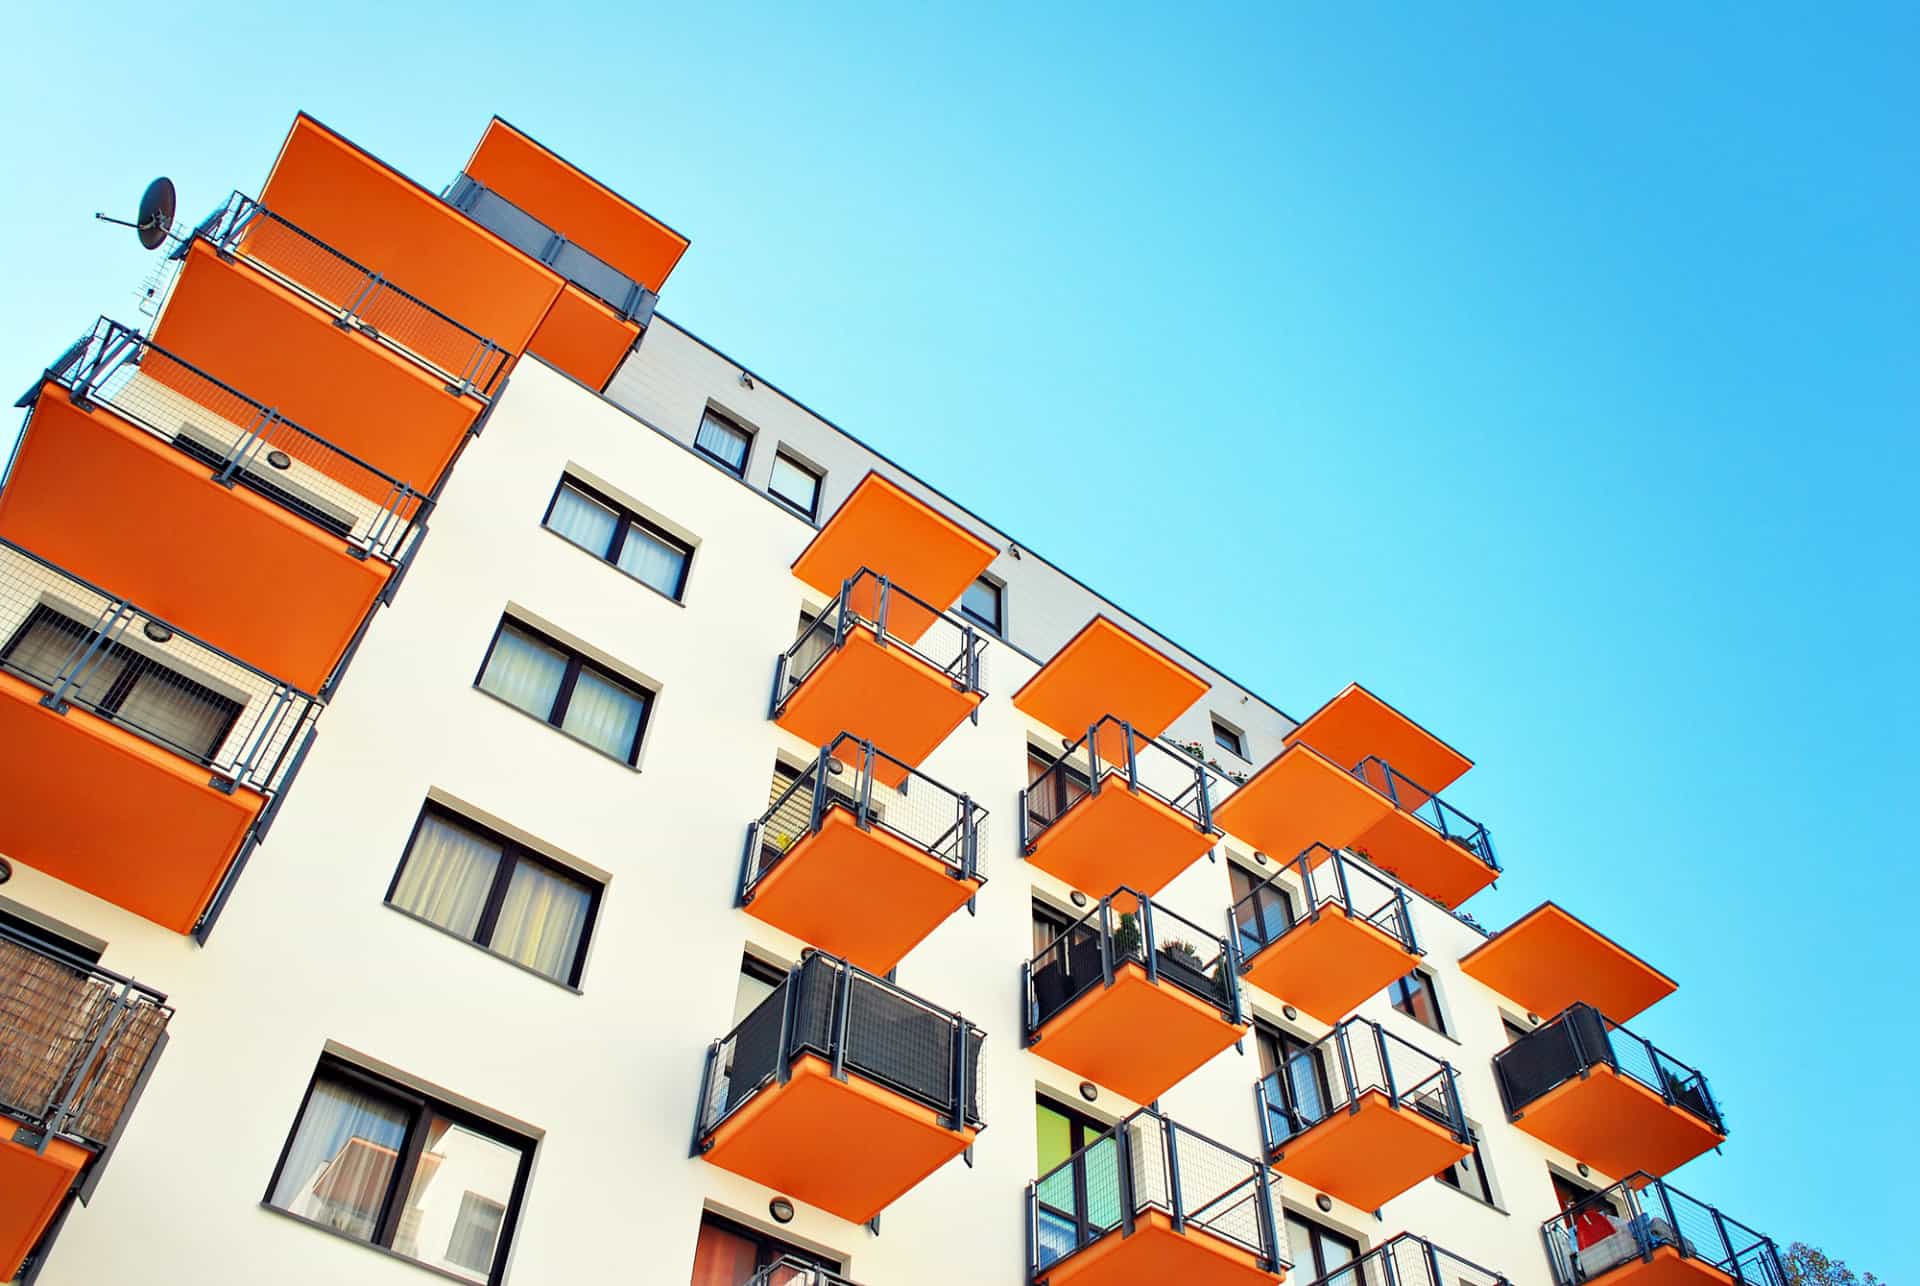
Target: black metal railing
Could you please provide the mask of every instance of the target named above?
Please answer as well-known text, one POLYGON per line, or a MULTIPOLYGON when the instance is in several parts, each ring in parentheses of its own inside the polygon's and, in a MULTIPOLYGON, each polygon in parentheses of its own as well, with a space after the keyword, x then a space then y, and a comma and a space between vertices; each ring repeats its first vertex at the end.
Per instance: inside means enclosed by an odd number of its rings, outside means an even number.
POLYGON ((784 1256, 775 1262, 758 1268, 740 1286, 857 1286, 851 1280, 827 1269, 793 1256, 784 1256))
MULTIPOLYGON (((509 351, 387 279, 380 271, 361 264, 238 191, 195 229, 194 237, 205 241, 225 258, 241 257, 332 314, 337 324, 364 334, 437 375, 453 394, 488 399, 513 356, 509 351)), ((174 251, 175 258, 184 257, 192 242, 189 238, 174 251)))
POLYGON ((1349 1264, 1330 1271, 1303 1286, 1510 1286, 1510 1280, 1502 1273, 1488 1269, 1410 1233, 1401 1233, 1349 1264))
POLYGON ((1388 798, 1399 809, 1411 815, 1445 838, 1461 847, 1497 874, 1501 869, 1487 828, 1444 801, 1438 794, 1426 790, 1395 770, 1383 759, 1369 755, 1351 770, 1354 775, 1388 798))
POLYGON ((1028 784, 1021 794, 1022 851, 1031 854, 1043 832, 1067 816, 1075 806, 1115 785, 1149 795, 1189 818, 1200 832, 1218 834, 1211 814, 1219 780, 1189 756, 1135 731, 1130 723, 1109 714, 1094 723, 1081 738, 1067 746, 1057 760, 1028 784))
POLYGON ((411 487, 332 444, 115 321, 104 318, 48 371, 48 376, 67 389, 82 410, 101 405, 209 468, 215 481, 247 487, 346 542, 355 553, 398 564, 407 545, 420 529, 433 503, 411 487))
POLYGON ((766 811, 748 827, 738 899, 743 906, 750 902, 759 883, 804 839, 819 832, 832 808, 843 809, 861 830, 876 830, 892 835, 946 866, 955 879, 984 882, 986 832, 980 826, 988 812, 966 795, 953 790, 879 750, 872 743, 843 733, 821 749, 813 763, 777 796, 766 811), (882 767, 898 787, 875 782, 875 767, 882 767))
POLYGON ((1284 1065, 1258 1082, 1256 1090, 1263 1141, 1271 1157, 1283 1152, 1287 1142, 1340 1112, 1359 1112, 1367 1095, 1378 1092, 1392 1108, 1415 1112, 1448 1129, 1460 1143, 1470 1139, 1459 1095, 1455 1070, 1445 1059, 1439 1059, 1369 1020, 1356 1017, 1337 1025, 1328 1036, 1287 1056, 1284 1065))
POLYGON ((647 325, 658 302, 656 293, 463 172, 457 177, 445 196, 448 203, 526 254, 549 267, 575 285, 605 303, 624 319, 647 325))
POLYGON ((72 1138, 102 1150, 114 1140, 148 1067, 162 1045, 172 1011, 164 994, 0 924, 0 1114, 25 1127, 41 1151, 55 1137, 72 1138))
POLYGON ((229 791, 238 785, 271 796, 281 785, 301 738, 318 717, 318 699, 147 613, 128 600, 98 588, 9 541, 0 538, 0 669, 43 689, 42 704, 61 713, 78 706, 211 771, 214 785, 229 791))
POLYGON ((970 625, 948 615, 864 567, 845 581, 836 597, 804 628, 777 661, 769 715, 777 718, 800 687, 858 630, 883 647, 896 647, 946 677, 958 691, 982 695, 984 638, 970 625))
POLYGON ((1588 1197, 1542 1225, 1555 1286, 1578 1286, 1602 1279, 1614 1269, 1650 1259, 1668 1248, 1683 1258, 1695 1260, 1747 1286, 1789 1286, 1790 1280, 1772 1240, 1646 1173, 1639 1173, 1588 1197))
POLYGON ((1411 952, 1420 952, 1405 889, 1338 852, 1316 842, 1234 903, 1230 915, 1244 972, 1254 956, 1300 925, 1314 923, 1330 908, 1377 927, 1411 952))
POLYGON ((1660 1095, 1666 1103, 1691 1114, 1724 1136, 1725 1121, 1703 1074, 1606 1018, 1596 1007, 1578 1001, 1549 1022, 1520 1037, 1494 1057, 1494 1071, 1506 1110, 1511 1116, 1565 1082, 1587 1075, 1592 1068, 1605 1066, 1660 1095))
POLYGON ((1137 1220, 1151 1211, 1160 1212, 1183 1236, 1203 1231, 1253 1255, 1264 1269, 1278 1276, 1290 1266, 1284 1228, 1276 1218, 1270 1176, 1266 1165, 1195 1132, 1150 1109, 1140 1109, 1040 1177, 1026 1190, 1030 1275, 1036 1282, 1055 1264, 1111 1235, 1132 1236, 1137 1220))
MULTIPOLYGON (((1025 1043, 1037 1042, 1045 1024, 1092 988, 1111 986, 1121 968, 1131 964, 1142 969, 1150 983, 1174 986, 1217 1008, 1225 1020, 1236 1025, 1243 1020, 1237 979, 1238 961, 1231 940, 1207 931, 1131 889, 1122 886, 1056 935, 1023 966, 1026 1013, 1025 1043)), ((1142 1032, 1142 1039, 1153 1039, 1154 1033, 1142 1032)))
POLYGON ((711 1044, 706 1054, 694 1132, 693 1155, 704 1152, 714 1131, 744 1104, 770 1087, 787 1083, 796 1060, 810 1054, 828 1062, 836 1079, 855 1074, 935 1110, 953 1130, 980 1125, 977 1088, 979 1055, 984 1034, 961 1016, 939 1008, 888 981, 834 957, 815 952, 804 959, 735 1029, 711 1044))

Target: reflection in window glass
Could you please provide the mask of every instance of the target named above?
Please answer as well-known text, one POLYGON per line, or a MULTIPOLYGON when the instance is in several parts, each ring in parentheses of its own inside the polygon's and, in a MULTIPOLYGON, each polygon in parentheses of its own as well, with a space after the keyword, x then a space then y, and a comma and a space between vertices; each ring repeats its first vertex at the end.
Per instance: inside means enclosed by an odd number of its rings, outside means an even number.
POLYGON ((315 1082, 270 1198, 272 1205, 361 1240, 373 1240, 382 1213, 411 1115, 407 1107, 343 1079, 323 1079, 315 1082))

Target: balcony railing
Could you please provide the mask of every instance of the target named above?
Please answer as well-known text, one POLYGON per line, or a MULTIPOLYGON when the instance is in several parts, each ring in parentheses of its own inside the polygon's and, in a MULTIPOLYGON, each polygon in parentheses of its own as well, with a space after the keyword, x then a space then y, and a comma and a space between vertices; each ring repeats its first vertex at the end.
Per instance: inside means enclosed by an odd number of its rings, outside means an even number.
POLYGON ((709 1047, 704 1065, 693 1153, 730 1117, 762 1091, 789 1080, 794 1062, 809 1053, 829 1063, 836 1080, 853 1073, 936 1111, 953 1130, 980 1125, 977 1090, 979 1053, 985 1034, 960 1016, 938 1008, 888 981, 818 952, 807 957, 734 1029, 709 1047))
POLYGON ((1308 1286, 1511 1286, 1506 1275, 1480 1266, 1411 1233, 1401 1233, 1349 1264, 1304 1284, 1308 1286))
POLYGON ((148 1067, 159 1048, 172 1012, 164 994, 29 938, 0 923, 0 1081, 0 1112, 36 1135, 41 1149, 54 1137, 67 1137, 101 1150, 112 1144, 148 1067))
MULTIPOLYGON (((491 395, 513 354, 388 280, 378 270, 360 264, 238 191, 195 229, 194 237, 210 244, 224 259, 240 255, 278 281, 334 315, 336 324, 368 336, 440 377, 451 394, 487 399, 491 395)), ((189 238, 174 253, 183 259, 192 244, 189 238)))
POLYGON ((1383 759, 1369 755, 1352 770, 1354 775, 1388 798, 1400 809, 1425 824, 1441 836, 1463 848, 1497 874, 1501 870, 1487 828, 1445 802, 1438 794, 1426 790, 1396 771, 1383 759))
POLYGON ((1581 1286, 1602 1279, 1613 1269, 1666 1254, 1696 1261, 1745 1286, 1788 1286, 1789 1281, 1775 1244, 1767 1237, 1648 1174, 1640 1173, 1584 1199, 1542 1226, 1556 1286, 1581 1286))
MULTIPOLYGON (((1032 1045, 1047 1022, 1096 987, 1112 986, 1117 971, 1128 964, 1142 968, 1149 983, 1173 986, 1216 1008, 1227 1023, 1241 1022, 1236 958, 1230 940, 1209 932, 1133 890, 1122 887, 1052 938, 1023 968, 1027 1017, 1026 1042, 1032 1045)), ((1139 1039, 1154 1040, 1153 1032, 1139 1032, 1139 1039)))
POLYGON ((784 1257, 755 1271, 741 1286, 857 1286, 851 1280, 833 1272, 791 1256, 784 1257))
POLYGON ((955 879, 985 882, 985 834, 980 826, 988 813, 966 795, 954 791, 850 734, 842 734, 822 749, 812 764, 749 827, 738 899, 742 905, 750 901, 757 885, 807 836, 819 833, 831 809, 843 809, 861 830, 879 830, 901 840, 947 867, 955 879), (876 767, 883 778, 899 778, 900 786, 876 785, 876 767))
POLYGON ((295 750, 320 711, 317 699, 141 610, 134 604, 75 577, 12 542, 0 539, 0 669, 44 690, 40 703, 60 713, 75 705, 211 771, 213 785, 227 791, 241 786, 271 796, 284 780, 295 750))
POLYGON ((1034 1182, 1027 1190, 1028 1236, 1031 1278, 1037 1280, 1057 1263, 1110 1235, 1133 1236, 1137 1222, 1152 1211, 1164 1216, 1175 1233, 1203 1231, 1251 1254, 1263 1269, 1278 1276, 1290 1266, 1283 1228, 1275 1218, 1268 1167, 1146 1108, 1127 1117, 1034 1182))
POLYGON ((409 486, 330 443, 117 322, 104 318, 47 373, 70 392, 77 407, 103 406, 209 468, 220 483, 247 487, 346 542, 355 553, 396 564, 431 509, 431 501, 409 486))
POLYGON ((881 647, 896 647, 946 677, 959 692, 982 695, 984 639, 969 625, 953 618, 864 567, 844 583, 839 594, 799 634, 794 643, 778 658, 770 713, 776 719, 798 689, 830 657, 845 644, 854 630, 866 630, 881 647))
POLYGON ((1283 1067, 1259 1081, 1257 1095, 1263 1140, 1270 1154, 1283 1149, 1286 1142, 1343 1111, 1359 1112, 1364 1095, 1379 1093, 1389 1107, 1413 1112, 1448 1130, 1462 1144, 1469 1139, 1453 1067, 1371 1021, 1354 1017, 1337 1026, 1328 1036, 1289 1057, 1283 1067))
POLYGON ((657 304, 657 294, 464 173, 460 174, 445 195, 448 203, 526 254, 549 267, 614 310, 625 320, 647 325, 657 304))
POLYGON ((1102 717, 1022 792, 1022 848, 1030 854, 1044 832, 1068 814, 1074 806, 1114 785, 1145 793, 1190 819, 1198 831, 1213 832, 1212 793, 1218 780, 1191 757, 1150 738, 1136 734, 1129 723, 1110 715, 1102 717))
POLYGON ((1566 1082, 1585 1076, 1592 1069, 1603 1065, 1653 1091, 1669 1105, 1690 1114, 1723 1135, 1726 1131, 1724 1119, 1703 1074, 1611 1021, 1592 1006, 1578 1002, 1547 1023, 1521 1037, 1494 1057, 1494 1068, 1504 1105, 1511 1116, 1566 1082))
POLYGON ((1326 910, 1343 911, 1348 917, 1373 925, 1413 953, 1419 952, 1405 889, 1321 844, 1313 844, 1232 905, 1231 919, 1238 937, 1239 954, 1245 962, 1301 924, 1315 923, 1326 910), (1295 895, 1300 896, 1302 907, 1294 909, 1295 895))

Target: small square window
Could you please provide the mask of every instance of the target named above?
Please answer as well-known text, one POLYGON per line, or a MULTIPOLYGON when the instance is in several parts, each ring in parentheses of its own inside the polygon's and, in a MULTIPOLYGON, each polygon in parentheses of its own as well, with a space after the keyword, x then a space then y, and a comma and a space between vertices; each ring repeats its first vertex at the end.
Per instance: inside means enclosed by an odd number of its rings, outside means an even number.
POLYGON ((782 451, 776 454, 768 487, 769 493, 812 520, 817 516, 820 486, 823 474, 782 451))
POLYGON ((963 616, 997 633, 1003 632, 1004 586, 983 576, 977 579, 964 591, 959 610, 963 616))
POLYGON ((744 477, 752 439, 752 433, 710 408, 704 414, 696 435, 694 447, 738 477, 744 477))
POLYGON ((1214 715, 1211 720, 1213 738, 1218 746, 1244 760, 1249 758, 1246 751, 1244 734, 1214 715))

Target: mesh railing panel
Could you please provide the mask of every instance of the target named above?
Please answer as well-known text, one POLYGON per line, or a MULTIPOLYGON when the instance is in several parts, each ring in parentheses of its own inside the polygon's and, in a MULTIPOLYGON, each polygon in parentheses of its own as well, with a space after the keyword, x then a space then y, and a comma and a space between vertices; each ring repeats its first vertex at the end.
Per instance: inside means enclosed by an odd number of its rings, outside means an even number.
POLYGON ((776 712, 853 631, 861 631, 891 647, 898 647, 944 676, 961 691, 983 692, 985 640, 971 628, 863 568, 795 639, 781 657, 776 712))
POLYGON ((448 202, 531 257, 545 263, 574 284, 624 315, 631 311, 644 315, 643 299, 649 292, 633 279, 579 245, 561 238, 551 227, 492 190, 463 174, 455 181, 448 202))
POLYGON ((1786 1277, 1772 1241, 1661 1180, 1640 1173, 1587 1198, 1543 1226, 1556 1286, 1578 1286, 1657 1249, 1668 1248, 1754 1286, 1786 1286, 1786 1277))
POLYGON ((780 1034, 788 992, 795 982, 789 975, 711 1051, 707 1096, 701 1107, 700 1130, 710 1130, 778 1074, 780 1062, 780 1034))
POLYGON ((759 1268, 741 1286, 857 1286, 851 1280, 829 1270, 792 1258, 783 1258, 775 1263, 759 1268))
POLYGON ((1444 837, 1454 842, 1496 872, 1500 869, 1487 829, 1446 802, 1436 793, 1424 789, 1394 769, 1385 760, 1369 756, 1353 769, 1353 774, 1395 802, 1400 809, 1410 814, 1444 837))
POLYGON ((1401 1234, 1346 1266, 1307 1282, 1303 1286, 1505 1286, 1507 1278, 1502 1274, 1476 1264, 1412 1234, 1401 1234))
POLYGON ((1233 1016, 1238 1012, 1234 967, 1225 939, 1124 888, 1106 898, 1051 939, 1029 962, 1028 1031, 1034 1032, 1093 986, 1105 983, 1101 943, 1114 970, 1130 963, 1146 969, 1150 955, 1159 982, 1185 991, 1233 1016))
POLYGON ((252 489, 318 526, 389 562, 398 561, 428 502, 417 492, 122 326, 103 318, 85 342, 84 356, 60 377, 79 400, 96 402, 204 464, 216 476, 252 489))
POLYGON ((1364 864, 1353 861, 1319 843, 1309 847, 1232 905, 1232 919, 1238 933, 1242 958, 1247 958, 1274 943, 1297 924, 1310 921, 1314 908, 1339 910, 1374 925, 1412 950, 1417 950, 1409 909, 1402 889, 1364 864))
POLYGON ((317 716, 317 700, 95 588, 13 544, 0 539, 0 668, 47 691, 60 701, 87 710, 239 784, 268 794, 279 787, 298 738, 317 716))
POLYGON ((1373 1092, 1383 1093, 1394 1107, 1418 1112, 1462 1136, 1465 1128, 1451 1065, 1367 1020, 1352 1017, 1317 1043, 1288 1057, 1286 1065, 1261 1080, 1266 1115, 1265 1128, 1269 1145, 1278 1145, 1352 1105, 1360 1096, 1373 1092))
POLYGON ((1090 783, 1097 779, 1100 789, 1125 789, 1131 784, 1193 820, 1197 826, 1210 826, 1218 779, 1189 756, 1133 731, 1127 723, 1110 715, 1101 717, 1082 737, 1066 748, 1052 766, 1030 783, 1027 792, 1026 838, 1031 842, 1091 793, 1090 783))

